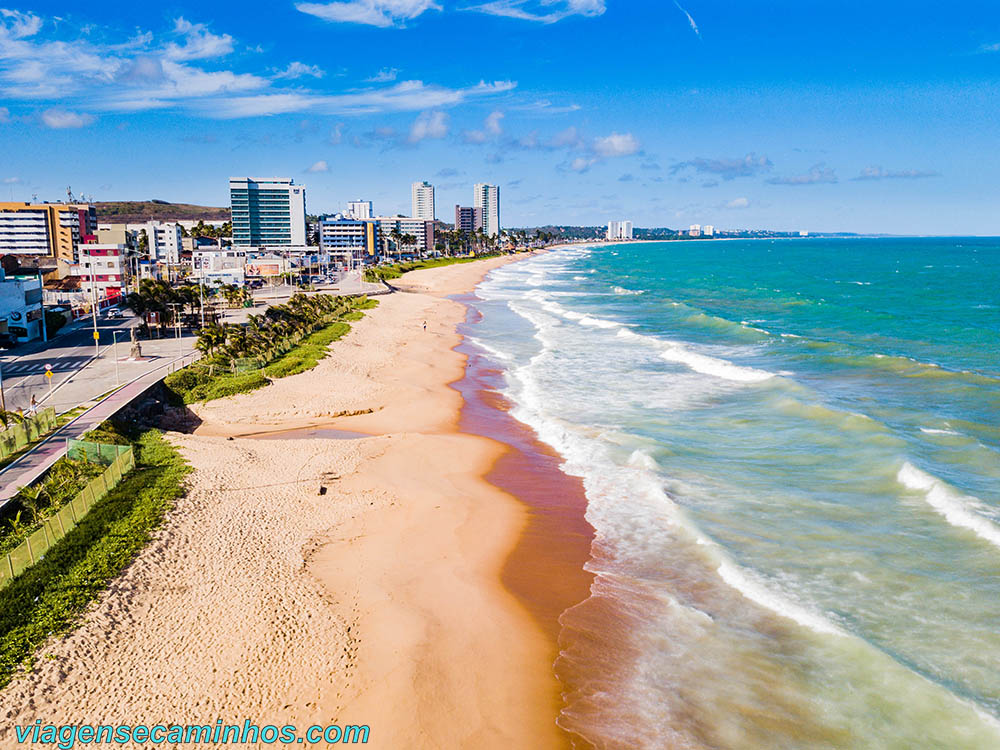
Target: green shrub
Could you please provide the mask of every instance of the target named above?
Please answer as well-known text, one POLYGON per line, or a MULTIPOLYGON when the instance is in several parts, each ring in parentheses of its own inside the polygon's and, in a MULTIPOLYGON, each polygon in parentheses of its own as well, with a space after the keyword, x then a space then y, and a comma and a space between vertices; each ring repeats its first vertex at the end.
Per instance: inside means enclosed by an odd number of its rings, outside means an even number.
POLYGON ((161 523, 165 513, 184 492, 184 476, 190 469, 174 448, 164 441, 159 431, 152 430, 143 434, 136 443, 137 466, 37 563, 0 590, 0 686, 8 683, 19 665, 29 661, 34 651, 52 635, 64 633, 71 628, 85 609, 136 556, 149 540, 152 531, 161 523))

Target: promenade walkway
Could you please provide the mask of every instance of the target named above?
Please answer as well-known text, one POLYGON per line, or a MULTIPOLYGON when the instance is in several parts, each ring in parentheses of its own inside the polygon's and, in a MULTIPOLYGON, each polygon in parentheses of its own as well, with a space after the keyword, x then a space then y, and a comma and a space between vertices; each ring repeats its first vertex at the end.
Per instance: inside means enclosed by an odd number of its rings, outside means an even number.
POLYGON ((0 471, 0 509, 22 488, 34 482, 53 464, 66 453, 68 439, 77 439, 113 415, 164 377, 168 371, 189 363, 199 355, 188 354, 166 362, 156 369, 147 372, 120 388, 85 411, 51 435, 32 450, 0 471))

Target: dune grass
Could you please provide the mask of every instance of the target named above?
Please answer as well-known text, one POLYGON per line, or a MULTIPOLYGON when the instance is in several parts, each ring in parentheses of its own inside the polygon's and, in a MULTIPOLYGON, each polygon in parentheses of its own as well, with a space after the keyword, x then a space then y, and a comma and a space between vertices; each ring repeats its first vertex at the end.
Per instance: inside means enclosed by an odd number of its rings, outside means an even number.
POLYGON ((191 470, 178 452, 166 441, 158 430, 149 430, 137 436, 133 446, 136 451, 136 467, 63 538, 56 543, 41 560, 0 590, 0 686, 7 684, 19 668, 31 669, 35 652, 50 636, 64 633, 74 625, 84 610, 139 553, 174 503, 184 492, 184 477, 191 470))

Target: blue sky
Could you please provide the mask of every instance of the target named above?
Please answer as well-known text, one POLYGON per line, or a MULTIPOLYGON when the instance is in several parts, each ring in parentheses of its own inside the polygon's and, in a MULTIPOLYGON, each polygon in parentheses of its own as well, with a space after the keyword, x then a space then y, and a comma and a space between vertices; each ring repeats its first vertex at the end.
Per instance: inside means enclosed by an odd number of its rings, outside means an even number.
POLYGON ((355 197, 372 199, 381 213, 409 212, 409 182, 426 178, 438 187, 438 217, 450 221, 454 203, 469 204, 474 181, 501 184, 504 225, 593 224, 629 217, 639 226, 715 226, 901 233, 1000 234, 1000 116, 1000 4, 993 2, 920 2, 669 0, 394 0, 126 3, 97 0, 88 4, 22 3, 0 9, 0 199, 60 199, 68 185, 99 200, 151 198, 226 206, 229 175, 290 176, 307 186, 309 212, 333 212, 355 197))

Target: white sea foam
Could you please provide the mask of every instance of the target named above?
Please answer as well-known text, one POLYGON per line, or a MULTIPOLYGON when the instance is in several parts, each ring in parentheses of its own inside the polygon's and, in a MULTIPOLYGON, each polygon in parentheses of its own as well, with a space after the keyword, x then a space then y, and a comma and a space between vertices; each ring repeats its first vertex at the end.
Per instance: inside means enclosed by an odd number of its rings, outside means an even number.
POLYGON ((612 289, 613 292, 618 295, 640 295, 646 293, 646 290, 632 290, 619 286, 613 286, 612 289))
POLYGON ((932 434, 951 435, 956 436, 961 434, 956 431, 949 429, 939 429, 935 428, 919 427, 920 431, 926 434, 932 434))
POLYGON ((974 511, 971 506, 979 503, 977 498, 962 495, 939 479, 917 468, 908 462, 904 462, 897 475, 897 480, 906 487, 923 493, 928 504, 944 517, 951 525, 967 529, 995 546, 1000 547, 1000 528, 974 511))
POLYGON ((835 625, 819 615, 766 587, 751 574, 725 559, 718 567, 718 573, 726 583, 757 604, 822 634, 842 636, 846 634, 835 625))
POLYGON ((487 353, 499 359, 506 361, 510 361, 514 358, 509 354, 498 349, 478 338, 466 335, 465 339, 487 353))
POLYGON ((739 366, 729 361, 697 353, 689 350, 678 344, 671 344, 659 355, 665 360, 681 363, 698 372, 731 381, 748 383, 764 381, 774 377, 773 373, 748 367, 739 366))

